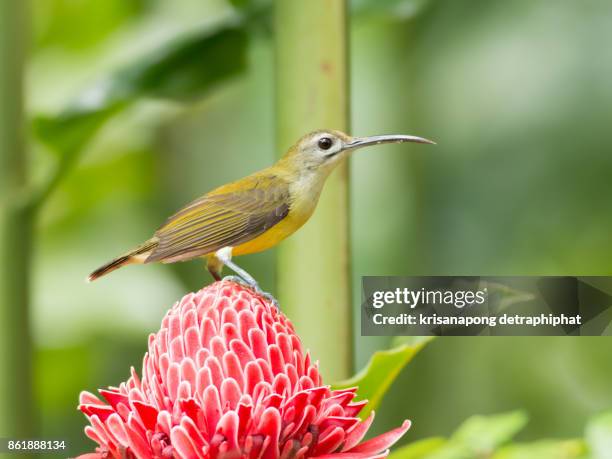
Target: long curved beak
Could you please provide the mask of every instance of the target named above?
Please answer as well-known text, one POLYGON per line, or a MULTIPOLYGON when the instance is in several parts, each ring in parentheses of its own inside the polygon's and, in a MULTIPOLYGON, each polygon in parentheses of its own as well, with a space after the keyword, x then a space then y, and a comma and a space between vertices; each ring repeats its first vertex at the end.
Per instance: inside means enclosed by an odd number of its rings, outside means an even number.
POLYGON ((409 142, 427 144, 436 144, 432 141, 421 137, 406 135, 378 135, 380 136, 358 137, 353 137, 349 142, 345 144, 344 149, 355 149, 368 146, 389 143, 398 143, 409 142))

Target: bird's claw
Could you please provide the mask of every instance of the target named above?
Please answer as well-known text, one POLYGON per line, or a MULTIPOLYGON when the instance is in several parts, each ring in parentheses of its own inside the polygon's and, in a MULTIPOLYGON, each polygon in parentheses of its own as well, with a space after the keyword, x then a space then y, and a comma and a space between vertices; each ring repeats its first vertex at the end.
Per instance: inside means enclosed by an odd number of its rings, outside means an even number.
POLYGON ((222 282, 228 281, 236 283, 250 288, 254 288, 254 286, 249 283, 239 276, 235 275, 229 275, 222 278, 222 282))
POLYGON ((239 276, 234 275, 231 275, 223 277, 222 281, 229 281, 234 282, 251 289, 260 296, 267 300, 276 307, 277 310, 280 311, 279 301, 271 294, 261 289, 257 283, 253 284, 248 282, 239 276))
POLYGON ((262 290, 258 288, 257 291, 258 294, 267 300, 273 305, 274 305, 276 309, 280 312, 280 308, 278 300, 271 294, 262 290))

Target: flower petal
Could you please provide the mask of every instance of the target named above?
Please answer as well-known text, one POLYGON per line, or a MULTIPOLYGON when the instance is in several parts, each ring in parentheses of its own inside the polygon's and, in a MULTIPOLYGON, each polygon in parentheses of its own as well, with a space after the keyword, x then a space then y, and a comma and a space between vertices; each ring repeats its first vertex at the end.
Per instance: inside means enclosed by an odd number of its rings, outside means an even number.
POLYGON ((357 416, 367 402, 355 400, 357 388, 335 390, 323 385, 317 364, 303 348, 291 322, 268 301, 248 288, 232 282, 217 282, 196 293, 186 295, 168 311, 158 332, 148 336, 148 350, 142 361, 141 378, 132 368, 129 380, 100 392, 103 399, 87 392, 81 393, 79 409, 89 418, 90 425, 85 430, 86 435, 100 445, 95 452, 82 455, 82 459, 144 459, 167 457, 191 459, 217 458, 276 459, 304 459, 312 457, 327 459, 379 459, 388 455, 388 447, 400 438, 410 425, 406 421, 401 427, 360 444, 373 421, 373 413, 363 422, 357 416))
POLYGON ((326 454, 317 456, 313 456, 312 459, 381 459, 387 457, 389 453, 389 450, 386 450, 378 454, 362 453, 347 452, 331 454, 326 454))
POLYGON ((397 428, 373 438, 352 448, 349 452, 358 453, 376 454, 387 449, 403 436, 404 433, 409 429, 411 424, 409 420, 405 420, 400 427, 397 428))
POLYGON ((181 426, 177 426, 172 429, 170 437, 173 447, 179 458, 184 459, 204 458, 203 454, 197 450, 185 429, 181 426))
POLYGON ((363 438, 374 420, 375 413, 376 412, 372 411, 367 419, 353 427, 347 434, 347 435, 343 449, 344 452, 350 450, 358 444, 363 438))

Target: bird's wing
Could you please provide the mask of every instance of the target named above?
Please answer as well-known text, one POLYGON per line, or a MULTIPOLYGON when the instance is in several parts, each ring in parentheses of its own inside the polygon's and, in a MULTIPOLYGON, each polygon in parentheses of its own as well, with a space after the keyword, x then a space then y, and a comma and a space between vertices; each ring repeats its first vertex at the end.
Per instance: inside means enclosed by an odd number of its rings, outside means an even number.
POLYGON ((212 253, 223 247, 238 245, 255 238, 286 217, 289 211, 290 199, 288 182, 274 175, 248 177, 218 189, 191 203, 170 218, 155 234, 159 244, 145 262, 155 261, 172 262, 184 260, 212 253))

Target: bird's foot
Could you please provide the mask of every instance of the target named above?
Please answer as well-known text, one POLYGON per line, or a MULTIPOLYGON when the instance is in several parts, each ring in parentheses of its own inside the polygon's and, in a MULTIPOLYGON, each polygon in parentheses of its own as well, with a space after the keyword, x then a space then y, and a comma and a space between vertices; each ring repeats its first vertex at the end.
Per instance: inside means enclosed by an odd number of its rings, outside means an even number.
POLYGON ((253 288, 254 288, 254 286, 241 277, 236 275, 227 275, 229 276, 225 276, 220 280, 224 282, 228 281, 236 283, 246 287, 253 288))
POLYGON ((263 289, 257 288, 257 293, 262 297, 269 301, 270 303, 274 305, 276 309, 280 312, 280 308, 278 300, 271 294, 262 290, 263 289))
POLYGON ((239 276, 233 275, 223 277, 222 281, 229 281, 234 282, 251 289, 260 296, 267 300, 274 305, 276 309, 280 311, 279 303, 277 299, 271 294, 261 289, 258 283, 250 282, 246 280, 239 276))

